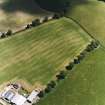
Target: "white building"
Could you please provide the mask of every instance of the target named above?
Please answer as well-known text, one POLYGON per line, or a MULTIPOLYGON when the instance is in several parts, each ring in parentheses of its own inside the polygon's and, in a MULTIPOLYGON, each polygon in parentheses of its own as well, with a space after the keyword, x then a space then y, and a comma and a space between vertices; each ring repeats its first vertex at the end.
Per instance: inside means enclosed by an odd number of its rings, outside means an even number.
POLYGON ((13 85, 9 85, 9 86, 5 88, 3 92, 0 93, 0 98, 4 101, 10 104, 21 105, 32 105, 32 104, 37 102, 39 100, 38 93, 39 95, 39 91, 35 90, 33 90, 31 94, 30 94, 28 98, 20 94, 19 94, 17 90, 18 90, 17 86, 14 87, 13 85))
POLYGON ((17 105, 23 105, 25 103, 27 99, 23 96, 18 94, 17 94, 12 98, 11 102, 17 105))
POLYGON ((32 92, 27 99, 27 101, 29 101, 31 103, 35 102, 38 98, 38 96, 39 92, 34 90, 32 92))

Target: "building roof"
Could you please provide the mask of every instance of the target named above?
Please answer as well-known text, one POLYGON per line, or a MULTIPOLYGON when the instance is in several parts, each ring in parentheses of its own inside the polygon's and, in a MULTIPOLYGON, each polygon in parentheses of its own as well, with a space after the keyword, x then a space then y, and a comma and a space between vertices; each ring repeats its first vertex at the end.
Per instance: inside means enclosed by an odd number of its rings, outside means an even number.
POLYGON ((24 96, 17 94, 12 98, 11 102, 17 105, 22 105, 26 102, 26 98, 24 96))
POLYGON ((36 98, 38 97, 36 96, 40 93, 39 92, 34 90, 33 92, 32 90, 32 93, 30 95, 27 99, 28 100, 31 102, 36 98))
POLYGON ((2 94, 3 98, 7 99, 8 101, 12 101, 11 100, 15 95, 15 93, 13 91, 9 90, 7 91, 2 94))

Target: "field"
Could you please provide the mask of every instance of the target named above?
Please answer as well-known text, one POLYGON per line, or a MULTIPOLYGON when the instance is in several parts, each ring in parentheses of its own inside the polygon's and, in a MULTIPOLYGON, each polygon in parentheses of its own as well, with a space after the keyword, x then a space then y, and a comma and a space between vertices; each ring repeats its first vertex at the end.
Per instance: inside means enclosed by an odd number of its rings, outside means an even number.
POLYGON ((36 4, 34 0, 0 0, 0 32, 7 31, 9 29, 16 30, 21 28, 26 25, 26 24, 31 22, 33 20, 40 17, 48 15, 51 15, 51 13, 42 9, 37 5, 36 4))
POLYGON ((56 105, 105 105, 105 63, 105 34, 104 36, 105 30, 105 24, 104 26, 105 20, 105 3, 100 1, 92 0, 88 0, 84 2, 82 1, 84 0, 78 0, 78 2, 75 0, 72 3, 70 8, 67 14, 66 13, 66 17, 71 18, 79 25, 80 23, 80 27, 86 29, 88 33, 90 33, 95 39, 99 40, 102 45, 101 47, 88 54, 86 58, 83 61, 83 62, 75 67, 72 72, 70 72, 65 80, 58 84, 58 85, 55 90, 40 101, 37 105, 51 105, 49 104, 56 105))
MULTIPOLYGON (((45 0, 44 6, 50 10, 56 10, 62 8, 62 4, 67 1, 70 1, 70 7, 68 11, 63 18, 57 20, 53 20, 39 26, 35 28, 30 29, 7 38, 0 40, 0 85, 13 81, 18 81, 24 84, 26 89, 28 85, 31 89, 37 86, 45 86, 50 80, 55 79, 55 76, 59 71, 64 70, 66 65, 76 56, 81 52, 92 39, 89 35, 93 36, 96 39, 101 42, 101 46, 93 51, 87 54, 86 58, 78 65, 76 65, 72 71, 68 71, 68 74, 66 79, 58 83, 57 87, 50 93, 45 97, 38 103, 35 105, 51 105, 49 104, 56 105, 105 105, 105 46, 105 24, 104 26, 105 20, 105 3, 101 1, 93 0, 57 0, 59 1, 53 0, 45 0)), ((50 12, 46 11, 38 7, 34 2, 34 0, 27 1, 25 0, 0 0, 0 31, 4 31, 10 28, 14 29, 14 30, 38 17, 52 14, 50 12)), ((43 0, 36 0, 42 3, 43 0)))
POLYGON ((73 3, 71 7, 66 15, 67 17, 71 17, 83 26, 94 38, 98 39, 101 43, 102 44, 105 46, 105 24, 104 26, 105 20, 105 3, 101 1, 93 0, 87 0, 87 2, 81 2, 81 1, 77 3, 78 2, 73 3))
POLYGON ((82 63, 75 67, 72 72, 69 73, 68 78, 63 81, 60 83, 58 85, 54 91, 50 94, 48 95, 36 105, 51 105, 49 104, 56 105, 105 105, 105 51, 104 51, 100 48, 96 50, 95 50, 91 53, 84 59, 82 63))
POLYGON ((1 40, 0 41, 0 84, 11 80, 14 79, 19 80, 17 79, 22 79, 26 81, 28 81, 28 83, 32 84, 36 83, 45 84, 50 80, 54 78, 56 73, 60 70, 64 69, 64 66, 73 59, 76 55, 80 53, 80 51, 84 49, 91 39, 83 30, 82 31, 78 25, 77 25, 72 21, 70 19, 62 18, 62 19, 49 22, 38 27, 18 34, 9 38, 8 38, 1 40))

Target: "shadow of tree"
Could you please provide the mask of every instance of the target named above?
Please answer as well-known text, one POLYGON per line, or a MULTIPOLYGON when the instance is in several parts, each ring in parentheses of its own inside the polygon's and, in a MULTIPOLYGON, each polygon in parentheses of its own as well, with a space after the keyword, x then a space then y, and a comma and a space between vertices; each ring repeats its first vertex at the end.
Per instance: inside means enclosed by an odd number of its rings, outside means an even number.
POLYGON ((13 12, 20 11, 31 14, 38 14, 42 13, 42 8, 41 10, 37 4, 36 4, 35 0, 5 0, 4 2, 0 4, 0 8, 4 11, 10 13, 8 12, 13 12))
POLYGON ((68 6, 67 2, 68 3, 70 4, 70 8, 69 9, 77 5, 81 4, 88 3, 88 0, 35 0, 42 8, 53 11, 62 11, 62 9, 64 9, 67 4, 68 6), (66 4, 66 5, 65 6, 65 4, 66 4))

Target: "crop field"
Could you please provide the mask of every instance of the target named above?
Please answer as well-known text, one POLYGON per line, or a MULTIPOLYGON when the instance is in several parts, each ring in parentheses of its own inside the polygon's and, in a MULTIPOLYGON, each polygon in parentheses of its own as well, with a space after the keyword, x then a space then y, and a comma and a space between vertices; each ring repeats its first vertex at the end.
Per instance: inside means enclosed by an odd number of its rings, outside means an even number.
POLYGON ((16 30, 21 28, 26 25, 26 24, 31 22, 33 20, 40 17, 48 15, 51 15, 51 13, 40 8, 35 2, 35 0, 0 0, 0 32, 7 31, 9 29, 16 30))
POLYGON ((89 54, 87 56, 81 63, 82 64, 77 65, 73 70, 73 71, 69 73, 68 77, 63 81, 60 82, 62 83, 58 83, 58 85, 54 91, 53 89, 53 92, 49 94, 38 103, 37 105, 51 105, 49 104, 56 105, 105 105, 105 50, 104 52, 101 48, 97 48, 99 49, 95 50, 89 54))
POLYGON ((74 57, 80 53, 91 40, 91 38, 77 25, 71 20, 70 19, 62 18, 62 19, 51 21, 47 23, 32 29, 23 32, 8 38, 0 40, 0 84, 15 79, 17 80, 20 79, 24 80, 31 84, 38 83, 44 85, 49 81, 54 78, 55 78, 55 74, 60 70, 64 69, 64 66, 70 62, 74 57))
POLYGON ((101 43, 102 44, 105 46, 105 23, 104 25, 105 21, 105 2, 100 1, 96 0, 87 0, 87 2, 83 2, 81 1, 77 3, 73 3, 71 7, 66 15, 67 17, 71 17, 83 26, 94 38, 99 40, 101 43))

